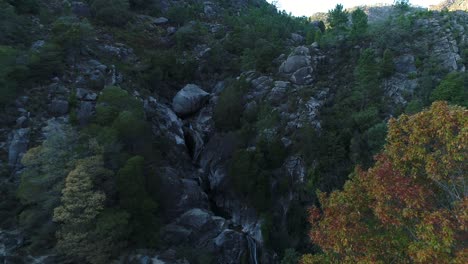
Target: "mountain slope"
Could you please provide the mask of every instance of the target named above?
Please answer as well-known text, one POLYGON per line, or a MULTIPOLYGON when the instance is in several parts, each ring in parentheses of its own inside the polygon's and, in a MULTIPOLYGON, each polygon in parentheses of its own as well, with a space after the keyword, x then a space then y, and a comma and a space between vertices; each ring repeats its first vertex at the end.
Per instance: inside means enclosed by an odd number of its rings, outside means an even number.
POLYGON ((316 190, 329 191, 342 188, 355 166, 372 167, 374 155, 384 146, 388 119, 403 113, 416 113, 438 99, 460 104, 467 101, 463 91, 468 59, 468 15, 464 12, 430 12, 419 9, 398 10, 388 7, 374 12, 376 20, 361 13, 347 14, 337 10, 333 27, 325 29, 321 22, 291 17, 263 1, 148 1, 98 0, 65 2, 59 1, 0 1, 0 77, 0 158, 0 219, 0 260, 48 263, 106 263, 119 258, 122 262, 193 263, 280 263, 281 259, 312 251, 307 232, 307 208, 317 202, 316 190))

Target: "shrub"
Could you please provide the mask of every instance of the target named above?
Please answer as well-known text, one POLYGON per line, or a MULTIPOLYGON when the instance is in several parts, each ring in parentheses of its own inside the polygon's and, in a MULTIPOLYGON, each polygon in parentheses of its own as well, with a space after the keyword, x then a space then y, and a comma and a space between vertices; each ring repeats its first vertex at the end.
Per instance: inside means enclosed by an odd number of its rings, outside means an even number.
POLYGON ((152 6, 155 2, 155 0, 130 0, 130 4, 132 8, 139 9, 141 9, 152 6))
MULTIPOLYGON (((111 147, 116 142, 101 138, 100 134, 107 130, 110 135, 117 136, 118 140, 129 153, 149 155, 153 153, 152 148, 152 144, 149 125, 146 121, 142 103, 130 95, 124 90, 115 86, 108 86, 103 91, 98 100, 96 108, 96 123, 101 125, 94 134, 105 142, 104 146, 111 147)), ((112 140, 114 137, 110 137, 112 140)))
POLYGON ((170 7, 167 13, 168 19, 173 23, 180 25, 182 25, 192 20, 195 20, 202 11, 202 9, 200 5, 172 5, 174 6, 170 7))
POLYGON ((40 10, 39 3, 38 4, 37 0, 8 0, 9 3, 14 6, 17 13, 20 14, 38 14, 40 10))
POLYGON ((40 81, 61 74, 64 68, 64 54, 62 50, 58 45, 54 44, 46 44, 37 52, 32 54, 28 65, 29 69, 29 79, 33 81, 40 81))
POLYGON ((17 93, 18 85, 15 74, 20 69, 16 62, 17 57, 19 52, 15 49, 11 47, 7 46, 0 46, 0 106, 5 104, 9 102, 14 98, 17 93))
POLYGON ((129 111, 140 117, 143 116, 143 110, 140 102, 127 93, 128 92, 116 86, 107 86, 102 92, 98 99, 98 102, 96 108, 96 122, 102 125, 107 126, 111 125, 117 118, 121 112, 125 111, 129 111))
POLYGON ((192 58, 183 58, 173 50, 161 51, 160 50, 150 53, 148 60, 146 62, 147 68, 142 71, 142 77, 151 90, 155 89, 156 87, 161 86, 168 82, 184 82, 192 79, 197 68, 196 61, 192 58))
POLYGON ((207 34, 205 29, 198 23, 197 23, 193 25, 187 25, 180 28, 178 30, 175 35, 176 43, 177 47, 180 49, 187 48, 193 46, 193 43, 197 43, 202 36, 207 34))
POLYGON ((61 17, 55 21, 53 25, 52 32, 53 33, 52 40, 58 45, 63 48, 66 53, 71 54, 74 58, 76 60, 77 55, 81 54, 85 46, 89 44, 94 34, 94 30, 91 24, 86 20, 80 20, 74 17, 61 17))
POLYGON ((30 38, 26 33, 27 24, 25 18, 16 14, 13 6, 3 0, 0 0, 0 42, 3 45, 10 45, 24 42, 30 38))
POLYGON ((261 211, 268 210, 270 199, 270 177, 269 173, 260 167, 265 164, 263 154, 257 151, 239 150, 234 154, 229 166, 229 175, 235 190, 245 199, 249 201, 254 207, 261 211))
POLYGON ((129 6, 129 0, 93 0, 91 5, 91 9, 95 18, 103 22, 104 24, 112 26, 122 26, 126 24, 130 19, 129 6))
POLYGON ((244 80, 239 80, 230 83, 221 94, 215 107, 214 112, 214 117, 215 124, 217 129, 224 131, 229 131, 239 129, 241 125, 242 116, 244 108, 243 101, 244 101, 243 97, 248 88, 248 83, 244 80))
POLYGON ((453 104, 457 104, 463 106, 468 106, 468 73, 451 72, 442 81, 433 91, 431 95, 431 101, 441 100, 445 100, 453 104))
POLYGON ((281 264, 296 264, 298 263, 300 258, 300 254, 293 249, 291 248, 289 248, 285 250, 283 258, 281 261, 281 264))

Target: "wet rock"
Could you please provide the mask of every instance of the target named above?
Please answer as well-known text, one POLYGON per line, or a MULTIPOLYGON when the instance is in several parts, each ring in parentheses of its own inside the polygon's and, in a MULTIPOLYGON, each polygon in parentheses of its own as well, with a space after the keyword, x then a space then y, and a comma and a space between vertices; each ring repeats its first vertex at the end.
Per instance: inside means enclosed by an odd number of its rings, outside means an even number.
POLYGON ((19 116, 21 117, 17 118, 16 122, 16 126, 21 128, 22 127, 26 127, 28 124, 28 118, 25 116, 19 116))
POLYGON ((241 259, 244 253, 245 255, 247 246, 245 236, 244 234, 230 229, 226 229, 214 239, 214 245, 218 250, 218 254, 216 258, 218 263, 233 264, 241 263, 241 259))
POLYGON ((193 160, 197 160, 203 148, 204 144, 203 136, 197 131, 193 129, 191 125, 188 127, 184 127, 184 134, 185 142, 189 152, 189 154, 191 154, 193 160))
POLYGON ((225 88, 225 82, 223 81, 219 81, 219 83, 218 81, 212 91, 215 95, 217 95, 221 94, 221 93, 225 88))
POLYGON ((185 212, 193 208, 209 209, 208 198, 199 185, 195 180, 182 178, 182 173, 172 168, 167 167, 159 170, 157 174, 160 179, 160 195, 162 211, 164 211, 167 218, 172 219, 185 212))
POLYGON ((189 242, 189 236, 191 235, 192 231, 188 229, 178 225, 174 224, 170 224, 165 226, 161 229, 161 238, 165 241, 166 245, 181 245, 189 242))

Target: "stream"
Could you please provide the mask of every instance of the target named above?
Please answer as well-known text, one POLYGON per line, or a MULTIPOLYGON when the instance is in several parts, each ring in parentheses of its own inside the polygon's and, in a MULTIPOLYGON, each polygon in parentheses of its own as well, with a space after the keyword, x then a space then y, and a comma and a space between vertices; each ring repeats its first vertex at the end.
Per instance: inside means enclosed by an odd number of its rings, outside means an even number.
POLYGON ((250 264, 258 264, 257 255, 257 247, 256 242, 251 236, 247 234, 246 237, 248 244, 249 253, 250 257, 249 260, 250 264))

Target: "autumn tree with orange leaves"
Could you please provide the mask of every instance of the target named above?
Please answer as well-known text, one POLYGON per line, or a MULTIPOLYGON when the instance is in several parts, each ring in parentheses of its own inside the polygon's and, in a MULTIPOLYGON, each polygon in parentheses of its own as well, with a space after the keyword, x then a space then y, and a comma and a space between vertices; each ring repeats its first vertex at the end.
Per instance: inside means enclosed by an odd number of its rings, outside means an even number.
POLYGON ((468 235, 467 231, 468 217, 467 179, 468 163, 468 112, 466 108, 455 106, 449 106, 444 102, 436 102, 429 109, 412 116, 403 115, 397 119, 390 120, 386 146, 383 152, 377 156, 375 166, 366 171, 357 168, 341 191, 335 191, 330 194, 319 193, 320 208, 314 207, 309 210, 309 219, 311 226, 310 237, 313 243, 322 248, 320 253, 304 255, 301 260, 301 264, 320 263, 468 263, 468 235))

